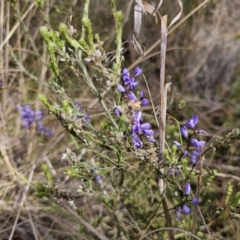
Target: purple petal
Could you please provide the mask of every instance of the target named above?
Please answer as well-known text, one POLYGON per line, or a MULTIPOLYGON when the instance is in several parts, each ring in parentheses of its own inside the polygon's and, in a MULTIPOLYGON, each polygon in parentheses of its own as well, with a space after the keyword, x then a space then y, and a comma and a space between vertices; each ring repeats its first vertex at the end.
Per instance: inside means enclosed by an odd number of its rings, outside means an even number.
POLYGON ((187 215, 191 213, 191 209, 186 205, 184 204, 183 206, 183 210, 182 208, 184 214, 186 214, 187 215))
POLYGON ((198 122, 198 116, 197 115, 193 115, 192 117, 186 124, 187 127, 194 129, 198 122))
POLYGON ((148 137, 152 137, 154 135, 154 131, 152 130, 143 130, 143 134, 148 137))
POLYGON ((124 68, 123 71, 123 78, 124 82, 128 79, 130 78, 130 74, 127 68, 124 68))
POLYGON ((95 177, 96 182, 97 181, 99 181, 103 178, 99 175, 95 177))
POLYGON ((129 99, 135 101, 137 101, 137 98, 133 92, 129 92, 128 95, 129 99))
POLYGON ((141 102, 141 106, 148 106, 149 103, 147 99, 142 99, 141 102))
POLYGON ((115 107, 114 112, 117 116, 120 116, 121 114, 120 110, 117 108, 116 109, 115 107))
POLYGON ((137 76, 141 74, 142 74, 142 70, 138 65, 135 69, 135 76, 137 76))
POLYGON ((193 205, 197 205, 199 202, 199 200, 195 198, 194 199, 193 197, 192 202, 193 205))
POLYGON ((139 137, 137 135, 133 135, 132 140, 133 138, 133 147, 136 148, 142 148, 143 144, 139 137))
POLYGON ((140 129, 140 124, 134 124, 132 127, 132 133, 139 133, 141 128, 140 129))
POLYGON ((177 219, 178 217, 180 220, 181 216, 181 207, 177 207, 176 212, 177 219))
POLYGON ((40 111, 36 111, 35 115, 36 117, 37 122, 38 121, 42 119, 43 117, 42 111, 38 110, 40 111))
POLYGON ((190 183, 186 183, 184 187, 184 191, 185 195, 189 196, 187 195, 189 195, 191 191, 191 187, 190 183))
POLYGON ((198 140, 196 139, 192 139, 191 142, 192 146, 197 147, 198 147, 198 140))
POLYGON ((204 147, 206 143, 205 141, 199 141, 198 143, 198 147, 204 147))
POLYGON ((177 146, 178 148, 182 148, 181 144, 179 142, 175 141, 173 141, 173 144, 177 146))
POLYGON ((149 137, 148 141, 151 142, 156 142, 156 141, 153 137, 149 137))
POLYGON ((188 132, 186 126, 182 126, 180 129, 180 131, 183 137, 186 137, 184 138, 188 139, 188 132))
POLYGON ((85 114, 84 118, 87 123, 90 123, 90 116, 87 114, 85 114))
POLYGON ((140 123, 142 119, 142 112, 140 111, 136 113, 134 112, 133 111, 133 116, 135 123, 140 123))
POLYGON ((141 91, 140 94, 140 99, 142 100, 144 96, 144 91, 141 91))
POLYGON ((118 84, 117 86, 117 90, 120 92, 122 92, 122 93, 126 91, 124 87, 122 85, 118 84))
POLYGON ((149 123, 145 123, 141 125, 141 129, 143 130, 147 130, 151 128, 151 125, 149 123))

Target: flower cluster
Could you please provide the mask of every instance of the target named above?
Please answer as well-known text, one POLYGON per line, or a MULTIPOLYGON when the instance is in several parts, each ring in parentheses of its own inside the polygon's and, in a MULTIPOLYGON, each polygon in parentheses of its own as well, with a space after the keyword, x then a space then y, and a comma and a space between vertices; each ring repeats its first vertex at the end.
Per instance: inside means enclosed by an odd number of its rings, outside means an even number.
MULTIPOLYGON (((143 106, 147 106, 148 104, 148 100, 144 97, 144 93, 142 90, 140 93, 139 100, 136 96, 134 92, 135 88, 138 83, 139 82, 135 80, 135 77, 140 75, 141 73, 142 75, 142 70, 140 67, 136 67, 135 71, 134 72, 134 77, 131 77, 130 73, 125 67, 123 70, 122 80, 122 84, 118 84, 117 89, 120 92, 125 96, 127 96, 128 100, 129 100, 128 105, 130 107, 131 111, 132 119, 132 124, 131 131, 133 146, 135 148, 142 148, 143 146, 142 137, 145 136, 148 140, 150 142, 155 142, 153 135, 154 135, 154 131, 151 129, 151 125, 148 123, 143 121, 141 107, 143 106)), ((115 110, 114 111, 116 115, 121 116, 122 112, 119 108, 115 108, 115 110)))
POLYGON ((20 117, 22 121, 22 126, 26 128, 29 128, 35 121, 38 130, 41 135, 50 136, 53 134, 53 130, 47 127, 44 127, 42 122, 43 116, 42 111, 38 111, 34 112, 30 107, 29 105, 22 106, 18 105, 17 108, 18 109, 20 113, 20 117))
MULTIPOLYGON (((182 157, 186 157, 190 149, 194 148, 193 149, 191 157, 191 161, 194 165, 198 162, 198 158, 200 157, 202 153, 202 149, 205 145, 205 143, 207 142, 196 139, 196 136, 200 134, 208 134, 206 131, 202 130, 197 130, 198 117, 197 115, 193 115, 191 119, 187 121, 185 125, 181 126, 180 131, 183 138, 187 141, 186 147, 184 150, 180 143, 176 141, 173 141, 174 145, 176 145, 178 149, 182 152, 181 156, 179 160, 180 161, 182 157)), ((189 207, 189 203, 190 201, 193 205, 197 205, 199 201, 195 198, 191 198, 189 197, 191 192, 191 187, 190 183, 186 183, 183 189, 183 195, 181 195, 181 202, 176 208, 176 214, 179 219, 181 217, 181 213, 183 213, 187 215, 191 213, 191 208, 189 207)))
POLYGON ((191 147, 195 148, 193 149, 191 160, 194 165, 196 163, 198 158, 201 154, 202 149, 205 145, 206 142, 204 141, 200 141, 195 138, 194 137, 199 134, 208 134, 206 131, 202 130, 198 130, 197 131, 196 126, 198 122, 198 117, 197 115, 193 115, 192 117, 185 125, 180 128, 181 135, 187 140, 187 146, 185 150, 184 151, 180 143, 176 141, 173 141, 174 144, 183 152, 183 156, 186 156, 188 153, 189 148, 191 147), (194 132, 191 134, 188 133, 188 129, 190 129, 194 132))
POLYGON ((182 212, 186 215, 190 214, 191 213, 191 209, 188 204, 187 202, 191 202, 193 205, 197 205, 199 203, 198 199, 194 198, 193 198, 189 200, 188 198, 191 192, 191 187, 190 183, 186 183, 183 190, 185 198, 182 204, 178 205, 176 208, 176 214, 178 218, 181 218, 181 212, 182 212))

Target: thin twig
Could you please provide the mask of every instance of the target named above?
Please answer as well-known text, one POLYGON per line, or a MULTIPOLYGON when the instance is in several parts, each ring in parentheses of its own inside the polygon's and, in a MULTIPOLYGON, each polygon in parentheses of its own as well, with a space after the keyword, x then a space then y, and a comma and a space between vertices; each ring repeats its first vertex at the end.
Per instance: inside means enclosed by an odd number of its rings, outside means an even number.
MULTIPOLYGON (((160 100, 159 107, 160 111, 159 116, 159 159, 158 157, 159 164, 163 163, 163 157, 165 145, 165 138, 166 116, 166 106, 167 106, 166 102, 165 81, 165 60, 166 56, 167 36, 167 16, 165 16, 161 18, 161 43, 160 48, 161 46, 160 61, 160 90, 159 88, 160 94, 160 100)), ((169 233, 169 238, 170 240, 174 240, 174 232, 171 230, 172 224, 171 218, 169 213, 167 204, 165 196, 165 185, 163 177, 159 177, 158 180, 158 185, 160 194, 162 198, 162 204, 164 211, 166 220, 166 224, 169 228, 168 235, 169 233)), ((164 175, 164 168, 160 169, 161 176, 164 175)))

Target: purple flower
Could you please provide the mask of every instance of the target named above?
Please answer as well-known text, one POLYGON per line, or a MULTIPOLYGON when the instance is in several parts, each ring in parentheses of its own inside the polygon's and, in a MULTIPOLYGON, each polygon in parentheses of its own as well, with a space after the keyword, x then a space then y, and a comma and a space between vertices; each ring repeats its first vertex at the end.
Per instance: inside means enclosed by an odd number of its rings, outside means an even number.
POLYGON ((193 197, 192 202, 193 205, 197 205, 199 202, 199 200, 195 198, 194 199, 193 197))
POLYGON ((193 150, 191 157, 191 162, 194 164, 197 162, 198 158, 201 154, 201 148, 195 148, 197 149, 193 150))
POLYGON ((135 134, 133 135, 132 136, 133 144, 134 148, 142 148, 143 144, 139 137, 135 134))
POLYGON ((177 146, 178 148, 182 148, 181 144, 179 142, 175 141, 173 141, 173 144, 177 146))
POLYGON ((182 126, 180 129, 180 131, 183 137, 186 137, 184 138, 188 139, 188 132, 186 126, 182 126))
POLYGON ((148 106, 149 103, 147 99, 142 99, 141 102, 141 106, 148 106))
POLYGON ((102 177, 99 175, 98 174, 95 178, 96 181, 98 181, 102 180, 102 177))
POLYGON ((143 134, 148 137, 153 137, 154 133, 154 131, 150 129, 146 130, 144 130, 142 129, 143 134))
POLYGON ((147 106, 149 104, 147 99, 145 98, 144 97, 144 93, 142 90, 140 93, 141 106, 147 106))
POLYGON ((116 109, 115 107, 114 112, 117 116, 121 116, 121 113, 119 109, 117 107, 116 109))
POLYGON ((90 116, 87 114, 85 114, 84 118, 87 123, 90 123, 90 116))
POLYGON ((198 120, 198 116, 197 115, 193 115, 191 119, 186 123, 186 126, 192 129, 195 129, 196 124, 197 126, 198 120))
POLYGON ((204 147, 204 146, 206 142, 204 141, 199 141, 196 139, 192 139, 191 142, 192 146, 197 147, 195 148, 200 147, 204 147))
POLYGON ((35 116, 37 121, 40 121, 43 117, 42 111, 38 110, 40 111, 36 111, 35 114, 35 116))
POLYGON ((179 218, 180 220, 181 216, 181 207, 179 205, 176 209, 176 214, 177 218, 179 218))
POLYGON ((142 70, 138 65, 135 69, 135 76, 137 76, 141 74, 142 74, 142 70))
POLYGON ((191 213, 191 210, 185 203, 182 208, 183 213, 186 215, 187 215, 191 213))
POLYGON ((184 187, 184 191, 185 195, 189 196, 187 195, 189 195, 191 191, 191 187, 190 183, 186 183, 184 187))
POLYGON ((133 92, 129 92, 128 95, 129 99, 133 101, 137 101, 137 98, 133 92))
POLYGON ((184 157, 186 157, 188 153, 187 149, 186 151, 185 149, 183 156, 184 157))
MULTIPOLYGON (((135 81, 135 78, 131 78, 130 73, 125 67, 123 70, 123 76, 122 74, 123 81, 123 85, 128 87, 127 88, 127 89, 132 91, 138 83, 138 81, 135 81)), ((142 73, 142 69, 139 67, 138 66, 135 70, 135 76, 137 76, 141 74, 142 73)), ((123 90, 121 87, 120 89, 118 88, 119 91, 123 92, 123 90)))
POLYGON ((124 87, 122 85, 118 84, 117 86, 117 90, 120 92, 122 92, 122 93, 126 91, 124 87))
POLYGON ((53 134, 53 130, 47 127, 44 127, 41 120, 42 120, 43 116, 42 111, 39 111, 41 110, 35 112, 31 109, 29 105, 26 105, 23 107, 19 105, 18 104, 17 108, 20 112, 20 117, 22 120, 22 125, 27 128, 31 126, 33 122, 36 122, 37 129, 41 135, 50 136, 53 134))
POLYGON ((124 82, 130 78, 130 74, 128 70, 129 69, 124 68, 123 71, 123 78, 124 82))
POLYGON ((22 125, 27 128, 30 127, 33 122, 34 122, 35 118, 35 114, 33 110, 31 109, 29 105, 25 105, 25 107, 20 106, 19 104, 17 107, 17 108, 20 112, 20 117, 22 121, 22 125))
POLYGON ((153 137, 154 133, 154 131, 150 129, 151 127, 152 126, 148 123, 140 124, 139 120, 138 122, 137 120, 134 125, 132 127, 132 134, 142 134, 148 137, 153 137))
POLYGON ((134 90, 135 87, 138 83, 139 82, 134 80, 136 79, 132 78, 131 78, 128 84, 129 88, 129 90, 134 90))
POLYGON ((133 110, 133 119, 135 124, 138 123, 140 123, 142 120, 142 112, 141 111, 137 112, 134 112, 133 110))
POLYGON ((37 128, 40 134, 44 136, 49 137, 53 135, 53 130, 47 127, 44 127, 41 121, 37 121, 37 128))

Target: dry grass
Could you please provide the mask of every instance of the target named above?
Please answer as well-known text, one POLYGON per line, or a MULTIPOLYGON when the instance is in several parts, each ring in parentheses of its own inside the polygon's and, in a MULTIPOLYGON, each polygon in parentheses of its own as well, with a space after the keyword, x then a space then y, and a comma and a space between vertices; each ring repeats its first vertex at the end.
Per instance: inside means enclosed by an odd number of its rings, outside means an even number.
MULTIPOLYGON (((73 14, 73 24, 80 30, 80 20, 84 1, 74 1, 70 3, 54 0, 48 1, 43 8, 39 8, 33 1, 18 1, 11 7, 9 3, 1 0, 0 11, 0 81, 4 82, 1 89, 0 120, 0 181, 1 185, 0 192, 0 239, 93 239, 93 235, 86 233, 82 236, 79 232, 79 220, 71 214, 65 212, 48 200, 38 200, 33 194, 37 183, 47 183, 40 167, 43 162, 53 167, 52 171, 57 185, 66 187, 74 193, 81 183, 67 178, 65 172, 67 167, 60 160, 67 147, 80 153, 78 143, 64 132, 57 120, 45 110, 38 98, 38 93, 44 93, 47 97, 58 98, 49 87, 48 82, 52 79, 48 67, 49 57, 44 43, 39 33, 39 26, 48 25, 55 30, 60 22, 67 22, 69 16, 73 14), (30 130, 22 128, 16 105, 29 103, 34 110, 44 110, 44 123, 54 129, 54 135, 49 138, 39 136, 34 125, 30 130)), ((240 123, 238 119, 240 106, 238 101, 240 85, 239 78, 240 65, 239 46, 240 4, 238 0, 222 1, 209 1, 209 4, 195 15, 188 19, 169 36, 166 63, 166 74, 173 83, 175 94, 175 102, 167 113, 182 120, 190 117, 191 113, 196 112, 202 120, 204 129, 219 136, 233 126, 239 127, 240 123), (178 102, 183 99, 187 100, 185 108, 179 109, 178 102)), ((224 150, 211 157, 215 162, 208 160, 209 168, 217 167, 220 171, 219 180, 214 187, 219 191, 218 203, 225 202, 220 190, 226 187, 227 179, 235 179, 231 175, 238 176, 240 172, 239 163, 239 151, 238 147, 232 147, 230 151, 224 150)), ((105 46, 110 52, 114 45, 114 24, 111 14, 110 2, 102 0, 92 3, 90 14, 93 24, 94 30, 100 34, 105 41, 105 46)), ((226 215, 227 222, 223 226, 220 219, 216 216, 208 219, 208 227, 212 228, 214 239, 235 239, 239 238, 237 222, 226 215)), ((157 47, 151 52, 153 56, 145 60, 141 64, 149 83, 150 90, 156 105, 158 94, 157 89, 159 74, 158 51, 157 47)), ((148 50, 159 38, 159 34, 156 30, 155 19, 148 14, 143 20, 142 28, 137 40, 148 50)), ((85 108, 92 102, 90 94, 84 89, 75 89, 75 77, 72 75, 72 82, 63 82, 67 92, 76 100, 80 100, 85 108)), ((132 40, 133 24, 133 13, 129 11, 132 2, 119 1, 118 6, 125 12, 124 41, 132 40)), ((82 209, 89 218, 94 219, 103 209, 98 207, 97 200, 82 199, 75 204, 82 209)), ((126 65, 135 61, 140 57, 136 51, 129 42, 129 48, 125 53, 126 65)), ((175 5, 166 6, 162 11, 171 13, 169 17, 175 16, 178 10, 175 5)), ((184 17, 197 6, 184 1, 184 17)), ((115 230, 110 228, 111 221, 106 218, 106 226, 100 226, 106 231, 115 230)), ((99 115, 90 113, 96 121, 99 115)), ((62 76, 72 74, 66 70, 62 76)), ((216 191, 210 190, 208 197, 216 191)))

